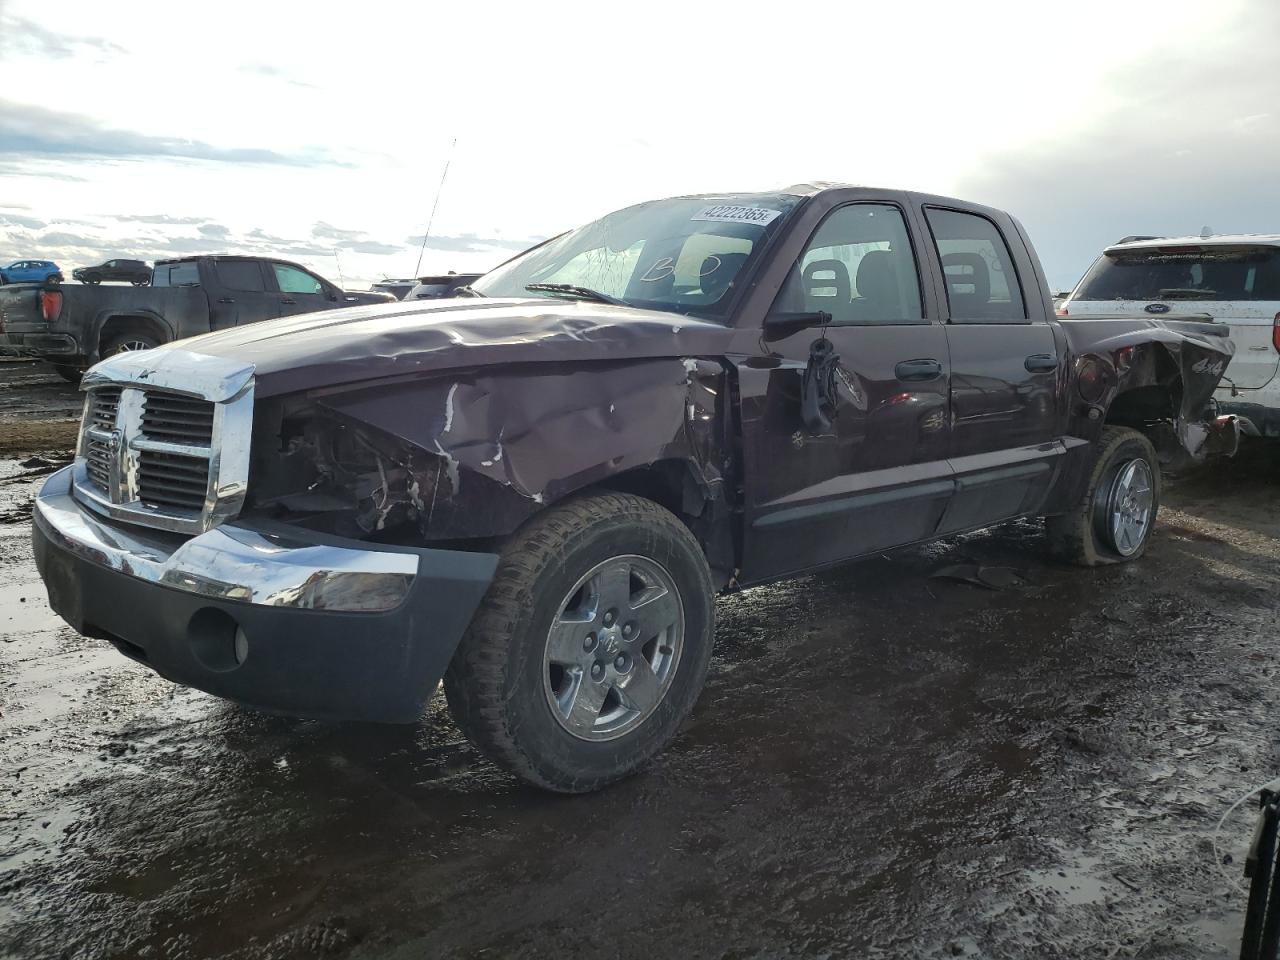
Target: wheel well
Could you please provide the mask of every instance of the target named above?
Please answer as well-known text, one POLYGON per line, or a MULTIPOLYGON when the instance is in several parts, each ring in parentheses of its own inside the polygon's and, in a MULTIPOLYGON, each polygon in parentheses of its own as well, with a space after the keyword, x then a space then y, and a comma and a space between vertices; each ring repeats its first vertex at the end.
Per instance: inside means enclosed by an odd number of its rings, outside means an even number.
POLYGON ((104 345, 122 334, 140 333, 152 336, 162 344, 170 339, 168 329, 156 319, 144 316, 112 316, 107 319, 100 330, 97 348, 100 355, 104 345))
POLYGON ((663 506, 688 526, 703 547, 718 589, 730 582, 738 566, 740 536, 734 528, 732 512, 722 497, 710 494, 695 474, 696 466, 685 460, 663 460, 612 476, 599 483, 598 487, 645 498, 663 506))
POLYGON ((1146 432, 1160 422, 1170 422, 1180 414, 1183 397, 1183 384, 1180 370, 1175 360, 1164 351, 1147 352, 1147 357, 1135 357, 1135 373, 1140 372, 1141 383, 1135 383, 1118 394, 1111 402, 1105 420, 1110 424, 1129 427, 1146 432))
POLYGON ((1171 385, 1151 384, 1130 389, 1116 396, 1108 409, 1105 423, 1142 430, 1156 421, 1173 419, 1176 415, 1180 398, 1171 385))

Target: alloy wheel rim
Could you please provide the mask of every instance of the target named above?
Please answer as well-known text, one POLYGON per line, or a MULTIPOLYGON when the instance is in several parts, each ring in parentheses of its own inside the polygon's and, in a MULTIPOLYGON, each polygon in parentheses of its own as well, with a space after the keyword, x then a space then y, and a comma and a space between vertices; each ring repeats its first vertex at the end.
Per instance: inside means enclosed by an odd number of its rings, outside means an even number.
POLYGON ((1153 500, 1153 482, 1151 468, 1144 459, 1134 459, 1122 465, 1115 475, 1107 501, 1107 530, 1111 545, 1121 556, 1131 556, 1141 547, 1145 540, 1151 524, 1153 500))
POLYGON ((677 670, 683 647, 685 626, 683 606, 674 579, 662 566, 647 558, 631 555, 610 558, 592 568, 574 584, 561 602, 547 635, 542 666, 543 688, 553 715, 564 729, 577 738, 590 741, 612 740, 636 729, 656 710, 669 690, 677 670))

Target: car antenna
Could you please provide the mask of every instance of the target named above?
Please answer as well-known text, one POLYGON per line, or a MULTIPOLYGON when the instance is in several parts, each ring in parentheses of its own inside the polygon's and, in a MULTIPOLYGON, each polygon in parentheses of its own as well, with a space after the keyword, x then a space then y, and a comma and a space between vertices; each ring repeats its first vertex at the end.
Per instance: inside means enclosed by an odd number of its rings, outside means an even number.
POLYGON ((432 207, 418 259, 413 276, 417 277, 420 271, 422 259, 425 251, 437 208, 456 144, 456 137, 451 144, 450 151, 443 169, 442 175, 432 207))
POLYGON ((335 247, 333 253, 339 276, 340 286, 345 290, 345 281, 340 263, 338 248, 335 247))

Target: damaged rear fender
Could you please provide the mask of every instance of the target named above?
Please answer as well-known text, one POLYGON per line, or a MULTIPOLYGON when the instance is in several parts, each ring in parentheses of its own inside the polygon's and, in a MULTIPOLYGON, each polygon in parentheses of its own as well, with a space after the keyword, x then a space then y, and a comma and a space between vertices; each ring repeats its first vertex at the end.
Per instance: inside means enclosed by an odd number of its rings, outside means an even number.
MULTIPOLYGON (((1070 433, 1094 440, 1105 423, 1129 426, 1149 434, 1165 462, 1202 459, 1216 450, 1211 399, 1235 349, 1226 336, 1201 334, 1196 328, 1207 328, 1208 324, 1186 324, 1186 331, 1175 325, 1154 327, 1143 325, 1137 329, 1129 328, 1086 344, 1078 343, 1069 392, 1071 398, 1070 433)), ((1066 325, 1073 334, 1097 329, 1093 323, 1076 328, 1066 325)))

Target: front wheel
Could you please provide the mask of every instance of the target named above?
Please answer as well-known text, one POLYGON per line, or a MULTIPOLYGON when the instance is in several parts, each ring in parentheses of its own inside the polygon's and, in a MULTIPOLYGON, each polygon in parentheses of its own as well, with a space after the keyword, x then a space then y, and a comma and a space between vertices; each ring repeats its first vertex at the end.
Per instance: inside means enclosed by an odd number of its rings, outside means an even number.
POLYGON ((56 373, 65 380, 70 383, 78 385, 83 378, 85 368, 72 364, 53 363, 52 365, 56 373))
POLYGON ((592 791, 633 773, 673 739, 701 690, 709 664, 714 628, 714 590, 701 548, 686 526, 661 506, 636 496, 609 493, 581 498, 551 508, 533 518, 505 545, 495 578, 443 681, 451 713, 468 738, 489 758, 536 786, 568 794, 592 791))
POLYGON ((1125 427, 1109 426, 1103 428, 1098 445, 1098 456, 1083 498, 1071 513, 1046 519, 1050 550, 1059 559, 1082 566, 1094 566, 1135 560, 1145 552, 1160 507, 1161 477, 1158 459, 1151 443, 1141 432, 1125 427))

